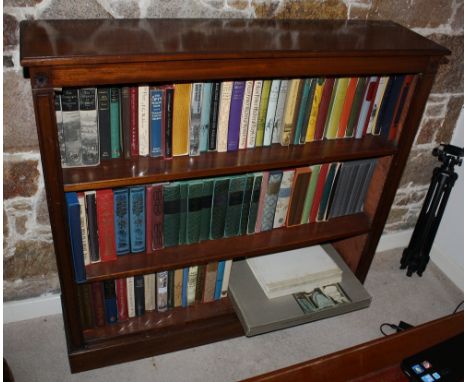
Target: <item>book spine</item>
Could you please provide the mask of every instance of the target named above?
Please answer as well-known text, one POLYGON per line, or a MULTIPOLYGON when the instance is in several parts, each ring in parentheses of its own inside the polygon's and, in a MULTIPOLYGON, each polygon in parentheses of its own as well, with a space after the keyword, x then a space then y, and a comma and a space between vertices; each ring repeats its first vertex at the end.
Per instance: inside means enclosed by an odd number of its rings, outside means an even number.
POLYGON ((205 179, 203 182, 203 191, 201 205, 202 210, 201 213, 200 241, 208 240, 210 236, 210 232, 212 207, 212 203, 213 189, 214 183, 212 179, 205 179))
POLYGON ((144 279, 144 303, 145 311, 151 311, 156 309, 156 278, 154 273, 150 274, 143 275, 144 279))
POLYGON ((163 234, 164 230, 164 205, 163 184, 158 184, 153 186, 153 189, 151 195, 151 199, 147 199, 147 201, 152 201, 150 206, 151 210, 150 212, 152 216, 151 219, 151 227, 150 225, 151 233, 150 232, 151 244, 146 248, 155 251, 164 248, 164 238, 163 234))
POLYGON ((228 201, 225 223, 224 232, 224 237, 231 237, 239 235, 240 231, 240 222, 242 210, 243 194, 244 191, 246 178, 244 174, 240 176, 232 177, 230 181, 228 201))
POLYGON ((309 218, 309 222, 315 222, 316 220, 324 188, 330 164, 326 163, 321 165, 313 200, 310 214, 309 218))
POLYGON ((209 134, 211 105, 212 95, 213 83, 203 83, 202 105, 201 116, 200 143, 200 152, 204 152, 208 151, 208 146, 209 134))
POLYGON ((289 84, 289 80, 281 80, 281 83, 279 91, 276 112, 275 111, 274 125, 272 135, 272 144, 280 143, 280 137, 279 133, 283 128, 282 126, 288 91, 289 84))
POLYGON ((189 145, 190 103, 192 84, 188 83, 189 84, 178 84, 174 85, 173 123, 173 134, 172 138, 173 150, 173 156, 179 156, 188 154, 189 145))
POLYGON ((129 236, 129 202, 128 189, 119 189, 117 190, 113 190, 114 198, 114 207, 115 239, 116 251, 117 255, 122 255, 126 254, 130 252, 129 236))
POLYGON ((168 274, 167 270, 162 272, 158 272, 156 275, 157 283, 157 309, 159 312, 163 312, 168 310, 168 274))
POLYGON ((296 123, 296 128, 300 129, 299 144, 304 144, 306 141, 307 132, 309 124, 309 118, 311 113, 315 90, 317 79, 312 77, 308 83, 307 79, 304 86, 303 94, 306 94, 306 101, 305 99, 304 110, 301 105, 301 111, 303 110, 303 113, 300 113, 297 124, 296 123))
POLYGON ((83 329, 92 328, 94 327, 94 318, 92 304, 92 292, 90 284, 82 284, 77 287, 78 302, 80 314, 80 319, 83 329))
POLYGON ((112 261, 116 259, 114 220, 114 198, 112 190, 108 189, 106 190, 100 190, 96 191, 96 202, 97 218, 98 232, 99 252, 101 261, 112 261))
POLYGON ((90 259, 91 263, 95 263, 100 261, 98 234, 97 214, 96 209, 96 191, 89 191, 84 193, 85 197, 85 201, 86 213, 88 229, 88 236, 90 255, 90 259))
POLYGON ((123 155, 125 159, 129 159, 131 156, 131 146, 130 123, 131 116, 130 101, 130 89, 127 85, 121 88, 121 135, 123 155))
POLYGON ((228 200, 229 187, 230 181, 226 178, 222 178, 220 179, 215 179, 214 184, 213 196, 212 203, 212 207, 211 230, 210 235, 211 239, 218 239, 223 237, 224 233, 226 215, 228 200))
POLYGON ((370 134, 372 133, 372 129, 369 123, 372 112, 372 110, 379 85, 380 79, 380 77, 375 77, 376 79, 377 80, 372 83, 372 88, 369 94, 369 99, 368 97, 369 105, 367 109, 367 112, 364 123, 364 127, 363 129, 366 134, 370 134))
POLYGON ((307 190, 303 209, 300 224, 305 224, 309 222, 309 218, 310 214, 314 195, 320 169, 320 165, 310 166, 311 174, 309 184, 307 190))
POLYGON ((181 295, 182 307, 187 307, 187 295, 188 281, 189 269, 188 267, 184 267, 182 273, 182 288, 181 295))
POLYGON ((79 90, 80 125, 81 131, 81 142, 82 164, 85 166, 92 166, 100 163, 99 140, 97 102, 97 88, 83 88, 79 90))
POLYGON ((298 169, 297 167, 293 182, 292 190, 286 223, 287 226, 293 226, 301 224, 301 219, 306 195, 310 179, 311 173, 309 167, 303 167, 298 169))
POLYGON ((180 184, 179 217, 179 235, 178 244, 180 245, 187 244, 187 222, 188 200, 188 186, 187 182, 183 182, 180 184))
POLYGON ((107 323, 111 324, 117 322, 117 302, 115 288, 115 284, 114 280, 107 280, 103 281, 104 295, 105 315, 107 323))
POLYGON ((218 120, 219 110, 220 96, 221 84, 222 83, 218 82, 213 83, 211 103, 210 119, 210 123, 208 133, 208 151, 215 151, 216 149, 217 140, 218 120))
POLYGON ((252 195, 250 203, 249 215, 248 219, 247 228, 247 234, 251 234, 255 233, 256 221, 257 221, 258 209, 263 178, 263 173, 259 172, 254 174, 254 179, 252 195))
POLYGON ((138 87, 133 86, 129 88, 130 98, 129 102, 130 112, 130 155, 133 157, 137 157, 139 154, 139 137, 138 114, 139 110, 138 103, 138 87))
POLYGON ((215 261, 207 264, 205 274, 205 279, 203 291, 202 302, 207 303, 205 302, 210 302, 214 300, 214 295, 216 283, 216 278, 218 265, 215 261))
POLYGON ((256 138, 256 142, 255 147, 259 147, 263 146, 264 136, 265 127, 269 101, 271 88, 272 84, 272 80, 264 80, 262 90, 260 103, 259 110, 257 127, 256 138))
POLYGON ((355 77, 350 78, 345 97, 340 118, 338 123, 337 138, 344 138, 347 126, 348 121, 350 116, 351 110, 352 105, 358 82, 358 78, 355 77))
POLYGON ((374 100, 370 117, 369 122, 370 129, 372 134, 376 134, 376 123, 378 119, 379 112, 386 89, 386 87, 389 79, 388 75, 383 77, 380 77, 377 90, 376 91, 376 95, 374 100))
POLYGON ((350 80, 350 78, 340 78, 335 81, 334 90, 332 97, 330 109, 330 116, 327 122, 325 133, 326 139, 333 139, 337 138, 339 123, 342 112, 345 99, 350 80))
POLYGON ((203 83, 193 83, 192 86, 191 96, 190 113, 189 141, 189 156, 198 156, 200 153, 200 141, 201 121, 202 103, 203 87, 203 83))
POLYGON ((303 84, 301 92, 297 94, 298 98, 295 103, 299 105, 297 117, 294 126, 294 134, 292 137, 292 143, 296 145, 300 143, 301 136, 302 134, 302 130, 305 118, 306 108, 307 110, 307 104, 310 92, 311 91, 312 79, 308 77, 308 79, 303 80, 303 84))
POLYGON ((407 74, 404 78, 400 94, 394 108, 394 112, 392 121, 390 125, 389 140, 394 140, 396 133, 398 121, 400 118, 402 111, 411 83, 412 76, 407 74))
POLYGON ((199 265, 197 271, 196 289, 195 296, 195 301, 196 303, 200 303, 202 302, 204 286, 206 271, 206 265, 199 265))
POLYGON ((145 246, 146 242, 145 237, 145 200, 145 191, 144 187, 131 187, 129 191, 129 201, 130 239, 130 251, 133 253, 141 252, 145 250, 145 246))
POLYGON ((330 106, 330 102, 332 97, 335 79, 333 78, 326 78, 323 89, 319 107, 316 121, 316 125, 314 135, 314 140, 322 140, 324 135, 327 118, 328 114, 328 110, 330 106))
POLYGON ((146 231, 145 237, 146 239, 146 249, 147 254, 152 254, 153 250, 152 249, 152 245, 153 215, 153 199, 154 185, 146 185, 145 190, 145 194, 146 204, 145 206, 146 210, 145 214, 146 218, 146 225, 145 223, 146 231))
POLYGON ((80 116, 79 108, 78 89, 63 89, 61 96, 63 133, 63 139, 65 146, 65 158, 64 167, 82 166, 82 143, 81 139, 80 116))
POLYGON ((312 106, 308 122, 306 137, 306 142, 312 142, 315 138, 315 134, 317 118, 323 92, 325 82, 325 78, 317 78, 316 82, 315 91, 313 99, 312 106))
POLYGON ((281 84, 281 80, 273 80, 271 83, 271 87, 270 92, 267 109, 265 123, 264 135, 263 140, 263 146, 270 146, 272 142, 272 137, 274 128, 275 116, 277 107, 280 88, 281 84))
POLYGON ((278 194, 278 198, 276 206, 273 224, 273 228, 279 228, 285 225, 288 209, 291 192, 292 184, 294 178, 295 170, 285 170, 283 174, 278 194))
POLYGON ((252 96, 253 85, 254 81, 250 80, 245 82, 245 89, 242 104, 239 133, 239 149, 243 149, 247 148, 247 143, 248 127, 250 111, 252 96))
POLYGON ((226 261, 220 261, 218 264, 216 277, 216 281, 214 293, 214 300, 217 300, 221 298, 221 293, 223 280, 225 265, 226 261))
POLYGON ((280 141, 281 145, 286 146, 290 145, 291 139, 291 135, 293 127, 297 100, 299 92, 300 82, 302 80, 294 79, 290 80, 290 84, 288 88, 288 93, 287 95, 285 109, 283 115, 282 129, 279 131, 280 141))
POLYGON ((145 309, 145 280, 143 275, 137 275, 139 276, 134 276, 134 288, 135 312, 135 316, 140 316, 144 315, 145 309))
POLYGON ((149 140, 149 155, 152 157, 157 157, 162 156, 163 152, 162 140, 163 126, 163 107, 164 89, 158 88, 152 88, 149 90, 150 108, 150 114, 149 121, 150 119, 149 140))
POLYGON ((178 307, 182 306, 182 299, 183 279, 183 269, 178 269, 174 271, 174 307, 178 307))
POLYGON ((218 116, 217 146, 217 152, 227 152, 227 143, 228 129, 230 108, 232 93, 233 85, 233 81, 225 81, 221 83, 220 96, 220 100, 218 116))
POLYGON ((94 315, 94 321, 96 326, 100 327, 105 326, 106 321, 105 318, 104 297, 103 286, 102 282, 94 282, 91 284, 94 315))
POLYGON ((263 207, 262 221, 260 231, 267 231, 273 229, 274 221, 274 217, 276 209, 283 172, 281 171, 271 171, 269 175, 268 184, 266 191, 263 207))
POLYGON ((163 101, 163 138, 163 142, 162 146, 164 149, 164 159, 168 160, 173 157, 173 123, 174 101, 174 87, 170 87, 165 89, 163 101))
POLYGON ((407 115, 409 111, 411 102, 416 86, 418 78, 418 77, 419 76, 415 75, 413 76, 409 76, 412 77, 411 84, 408 91, 400 116, 397 118, 395 136, 391 138, 393 138, 398 141, 406 119, 407 115))
POLYGON ((76 193, 72 192, 66 194, 66 199, 68 219, 71 248, 75 280, 78 283, 86 281, 84 257, 83 254, 83 250, 81 234, 80 217, 80 207, 76 193))
POLYGON ((84 262, 85 265, 89 265, 91 262, 90 256, 88 226, 86 212, 84 193, 78 193, 77 196, 80 209, 80 216, 81 236, 83 252, 84 262))
POLYGON ((370 108, 372 100, 375 96, 376 87, 378 84, 378 77, 374 76, 369 79, 363 100, 356 128, 355 138, 360 139, 363 135, 367 129, 366 123, 368 112, 370 108))
POLYGON ((127 301, 128 317, 130 318, 135 317, 136 313, 135 308, 135 298, 134 281, 134 277, 132 276, 126 278, 126 283, 127 301))
POLYGON ((127 320, 129 316, 128 314, 127 291, 127 282, 126 278, 120 278, 115 280, 116 285, 117 305, 118 321, 123 321, 127 320))
POLYGON ((167 309, 170 309, 174 307, 174 275, 175 271, 174 270, 170 270, 169 272, 168 270, 167 283, 167 309))
POLYGON ((188 184, 188 198, 187 205, 188 203, 187 220, 187 236, 186 240, 187 244, 198 243, 200 238, 202 211, 203 183, 203 181, 190 181, 188 184))
POLYGON ((221 288, 220 298, 224 298, 227 297, 229 282, 231 272, 232 264, 232 260, 226 260, 225 263, 221 288))
POLYGON ((256 145, 256 138, 258 121, 260 106, 262 92, 263 82, 262 80, 256 80, 254 82, 249 116, 247 137, 247 141, 246 148, 254 148, 256 145))
POLYGON ((245 81, 234 81, 233 84, 230 107, 228 125, 227 151, 234 151, 238 150, 239 146, 240 125, 241 121, 242 104, 244 96, 245 86, 245 81))
POLYGON ((345 137, 353 137, 355 133, 361 108, 364 98, 366 88, 367 84, 367 77, 359 77, 356 89, 355 94, 351 108, 350 115, 347 123, 347 127, 345 133, 345 137))
POLYGON ((264 202, 266 193, 268 186, 269 171, 264 171, 263 174, 262 184, 258 203, 258 207, 257 218, 255 226, 255 233, 257 233, 261 232, 261 227, 263 218, 264 206, 264 202))
POLYGON ((339 163, 332 163, 329 169, 324 187, 316 220, 319 222, 327 220, 327 211, 329 204, 331 194, 337 171, 339 168, 339 163))
POLYGON ((98 106, 98 129, 99 133, 100 153, 100 160, 109 160, 112 156, 111 137, 110 114, 110 88, 98 88, 97 92, 98 106))
POLYGON ((187 301, 186 306, 194 305, 195 301, 196 291, 197 278, 198 270, 198 266, 192 266, 188 268, 187 285, 187 301))
POLYGON ((179 238, 180 214, 180 183, 171 183, 163 186, 164 190, 163 189, 164 206, 163 204, 164 218, 164 243, 165 247, 169 247, 173 246, 178 245, 179 238))
POLYGON ((252 193, 254 177, 252 174, 247 174, 246 176, 245 189, 244 187, 242 206, 241 214, 240 231, 240 235, 245 235, 247 232, 247 227, 249 215, 250 205, 252 193))
POLYGON ((137 87, 138 93, 138 102, 137 100, 138 108, 138 136, 139 156, 149 156, 149 91, 149 86, 145 85, 142 85, 137 87))
POLYGON ((56 91, 54 100, 55 110, 56 124, 58 137, 60 157, 61 157, 61 161, 62 167, 65 163, 66 159, 66 150, 64 137, 63 124, 62 110, 61 95, 56 91))
POLYGON ((119 158, 121 157, 121 97, 120 88, 112 87, 110 90, 110 131, 111 151, 111 155, 112 159, 119 158))

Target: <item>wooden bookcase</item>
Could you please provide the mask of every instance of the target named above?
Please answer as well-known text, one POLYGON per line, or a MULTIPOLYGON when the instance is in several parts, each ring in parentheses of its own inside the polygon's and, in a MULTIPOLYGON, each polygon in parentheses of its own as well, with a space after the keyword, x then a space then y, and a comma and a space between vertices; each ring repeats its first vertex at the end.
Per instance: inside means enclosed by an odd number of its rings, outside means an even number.
POLYGON ((260 255, 330 241, 360 280, 365 280, 394 197, 438 67, 448 50, 392 22, 362 21, 188 20, 55 20, 51 21, 23 21, 20 28, 21 63, 30 77, 54 245, 61 286, 63 312, 71 371, 76 372, 204 344, 241 335, 243 331, 228 298, 183 309, 175 309, 166 314, 154 313, 102 328, 82 330, 79 317, 77 291, 73 276, 64 192, 90 190, 181 179, 196 178, 374 157, 379 158, 363 213, 337 218, 328 222, 274 230, 258 234, 163 249, 157 256, 135 255, 123 257, 114 262, 97 264, 87 268, 88 282, 160 271, 225 259, 260 255), (197 157, 177 157, 168 162, 155 157, 108 161, 96 167, 61 169, 54 106, 54 89, 63 87, 217 80, 327 76, 350 76, 398 73, 416 73, 419 79, 401 137, 397 144, 378 137, 368 136, 363 139, 327 140, 291 147, 274 146, 224 153, 210 152, 197 157))

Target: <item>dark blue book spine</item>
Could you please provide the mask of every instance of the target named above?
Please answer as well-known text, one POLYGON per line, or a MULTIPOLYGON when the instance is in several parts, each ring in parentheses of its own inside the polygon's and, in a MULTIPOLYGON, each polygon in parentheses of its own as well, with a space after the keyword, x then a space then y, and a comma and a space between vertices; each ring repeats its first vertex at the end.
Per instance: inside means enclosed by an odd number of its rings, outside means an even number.
POLYGON ((145 213, 146 209, 145 204, 145 187, 131 187, 130 190, 130 196, 129 200, 130 204, 130 248, 132 253, 141 252, 145 250, 145 219, 145 213))
POLYGON ((158 157, 162 155, 162 127, 163 105, 163 101, 164 89, 150 89, 150 157, 158 157))
POLYGON ((134 286, 135 308, 135 315, 138 316, 142 316, 145 312, 145 294, 144 277, 143 275, 139 275, 134 277, 134 286))
POLYGON ((389 90, 388 97, 386 100, 385 108, 382 115, 380 134, 381 136, 388 137, 390 130, 393 117, 395 109, 401 90, 402 84, 403 86, 405 75, 399 75, 394 77, 389 90))
POLYGON ((129 200, 128 189, 119 189, 117 190, 113 190, 114 196, 114 219, 115 231, 116 251, 117 255, 121 255, 126 254, 130 252, 129 231, 129 200))
POLYGON ((186 307, 187 305, 187 294, 188 282, 188 278, 189 268, 187 267, 183 269, 183 273, 182 292, 182 307, 186 307))
POLYGON ((227 151, 234 151, 238 150, 239 142, 239 137, 240 123, 242 108, 243 99, 245 88, 245 81, 234 81, 233 86, 230 109, 229 117, 228 132, 228 136, 227 151))
POLYGON ((117 322, 117 316, 118 318, 117 309, 117 304, 114 280, 104 280, 104 295, 105 311, 105 315, 107 323, 111 324, 117 322))
POLYGON ((214 297, 215 301, 216 300, 220 299, 224 272, 225 265, 225 261, 220 261, 218 265, 215 288, 214 297))
POLYGON ((86 281, 85 268, 81 234, 80 211, 80 206, 75 192, 65 193, 66 198, 68 221, 70 236, 71 248, 75 279, 78 284, 86 281))

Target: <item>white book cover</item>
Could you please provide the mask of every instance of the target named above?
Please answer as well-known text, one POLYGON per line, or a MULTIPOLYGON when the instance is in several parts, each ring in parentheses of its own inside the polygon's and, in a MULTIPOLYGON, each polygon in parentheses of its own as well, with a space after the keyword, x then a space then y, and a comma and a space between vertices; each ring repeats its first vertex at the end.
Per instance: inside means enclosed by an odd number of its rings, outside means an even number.
POLYGON ((247 146, 247 139, 249 118, 253 87, 254 81, 250 80, 251 81, 246 81, 242 107, 241 116, 240 130, 239 135, 239 149, 245 149, 247 146))
POLYGON ((129 318, 135 317, 135 308, 134 281, 134 277, 132 276, 133 277, 128 277, 126 278, 127 294, 127 304, 128 314, 129 318))
POLYGON ((149 86, 138 86, 138 133, 139 155, 142 156, 149 156, 149 86))
POLYGON ((270 146, 272 142, 272 137, 274 126, 275 116, 277 107, 280 88, 281 84, 281 80, 273 80, 271 86, 267 110, 265 126, 264 135, 263 146, 270 146))
POLYGON ((156 306, 155 301, 156 300, 155 295, 155 290, 156 286, 155 281, 155 274, 146 274, 148 275, 144 275, 144 284, 145 306, 145 310, 148 311, 155 310, 156 306))
POLYGON ((281 80, 281 83, 279 91, 277 106, 275 115, 273 131, 272 136, 272 144, 280 143, 280 139, 279 132, 282 128, 283 118, 286 101, 287 96, 288 92, 289 80, 281 80))
POLYGON ((196 287, 198 270, 198 266, 193 266, 189 267, 187 283, 187 306, 193 305, 195 303, 196 291, 196 287))
POLYGON ((220 298, 227 297, 228 288, 229 284, 229 280, 231 272, 232 264, 232 260, 226 260, 225 262, 225 266, 223 276, 221 291, 221 296, 220 294, 220 298))
POLYGON ((84 260, 84 264, 87 265, 91 264, 90 257, 89 245, 88 236, 88 228, 86 212, 85 205, 84 194, 78 194, 78 201, 80 208, 80 213, 81 231, 83 251, 84 260))
POLYGON ((201 123, 202 103, 203 83, 193 83, 192 86, 191 98, 190 113, 189 138, 189 156, 198 156, 200 153, 200 137, 201 123))
POLYGON ((256 136, 258 120, 260 103, 263 84, 263 80, 257 80, 254 82, 253 89, 250 110, 248 126, 247 141, 247 148, 256 148, 256 136))
POLYGON ((217 144, 217 152, 227 152, 227 143, 229 120, 230 106, 232 93, 233 83, 232 81, 226 81, 221 84, 219 109, 218 116, 217 144))
POLYGON ((325 251, 321 246, 314 246, 263 256, 255 257, 247 259, 247 263, 252 271, 264 292, 269 299, 301 292, 309 292, 318 287, 335 283, 340 283, 342 280, 342 271, 334 261, 325 251))
POLYGON ((168 290, 168 274, 167 270, 162 272, 158 272, 157 275, 157 309, 159 312, 163 312, 167 310, 168 290))
POLYGON ((371 114, 368 125, 369 128, 371 133, 375 135, 375 128, 378 117, 378 113, 380 109, 382 101, 385 91, 389 78, 388 76, 384 76, 386 77, 381 77, 379 81, 378 87, 372 108, 371 114))
POLYGON ((283 176, 281 181, 275 213, 274 220, 273 228, 279 228, 285 225, 289 205, 289 201, 291 193, 291 186, 294 178, 295 170, 287 170, 283 172, 283 176))

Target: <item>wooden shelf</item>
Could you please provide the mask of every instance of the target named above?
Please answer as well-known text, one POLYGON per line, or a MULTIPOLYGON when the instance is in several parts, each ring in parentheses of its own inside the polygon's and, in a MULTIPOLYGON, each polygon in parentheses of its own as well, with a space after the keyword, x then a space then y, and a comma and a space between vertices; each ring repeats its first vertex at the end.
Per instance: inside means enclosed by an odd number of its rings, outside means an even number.
POLYGON ((280 228, 252 235, 241 236, 216 240, 210 240, 195 244, 165 248, 153 254, 140 253, 120 256, 114 261, 91 264, 86 267, 86 273, 87 281, 91 282, 119 278, 195 265, 232 258, 249 257, 293 249, 367 233, 370 229, 370 222, 366 214, 362 213, 333 219, 326 222, 307 224, 285 228, 280 228))
POLYGON ((367 136, 361 139, 326 140, 300 145, 286 147, 276 144, 270 147, 250 149, 223 153, 212 152, 204 153, 197 157, 182 156, 167 160, 160 158, 140 157, 133 159, 116 159, 104 162, 100 165, 95 167, 67 168, 63 170, 64 188, 65 192, 90 190, 185 179, 192 178, 216 176, 267 170, 278 168, 296 167, 313 164, 384 156, 394 154, 397 150, 395 144, 377 136, 367 136))

